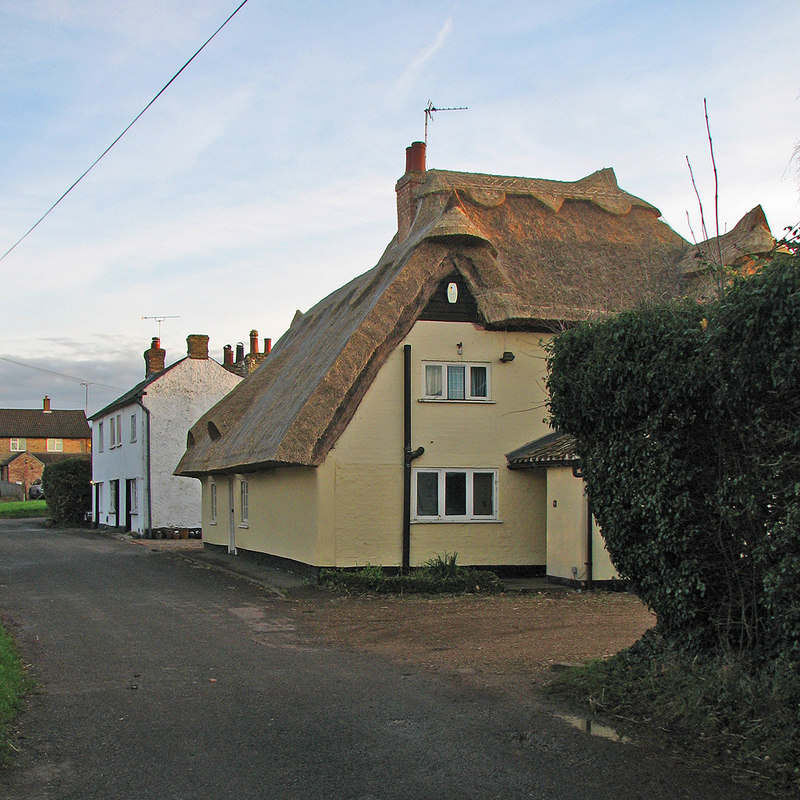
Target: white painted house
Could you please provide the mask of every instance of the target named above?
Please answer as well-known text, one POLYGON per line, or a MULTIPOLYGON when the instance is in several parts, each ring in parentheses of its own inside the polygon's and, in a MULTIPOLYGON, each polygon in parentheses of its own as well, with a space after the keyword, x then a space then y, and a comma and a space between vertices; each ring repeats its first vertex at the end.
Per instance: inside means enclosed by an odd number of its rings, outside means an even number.
POLYGON ((208 356, 208 335, 190 335, 187 339, 187 356, 165 369, 165 353, 158 338, 153 338, 151 346, 144 354, 146 365, 146 379, 90 417, 92 424, 92 445, 93 521, 99 526, 123 529, 144 536, 159 528, 199 528, 201 519, 201 489, 196 480, 175 476, 173 472, 185 449, 187 433, 193 423, 240 382, 241 377, 208 356))

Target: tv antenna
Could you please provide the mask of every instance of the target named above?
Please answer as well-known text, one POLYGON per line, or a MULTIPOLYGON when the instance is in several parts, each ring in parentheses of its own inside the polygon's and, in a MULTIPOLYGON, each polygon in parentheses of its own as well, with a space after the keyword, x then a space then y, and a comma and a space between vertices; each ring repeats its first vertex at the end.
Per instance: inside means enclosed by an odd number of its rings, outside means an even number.
POLYGON ((154 320, 158 323, 158 338, 161 339, 161 325, 166 319, 170 319, 179 318, 180 315, 166 315, 144 316, 144 315, 140 318, 143 320, 149 319, 154 320))
POLYGON ((468 107, 453 107, 441 108, 435 107, 430 99, 429 100, 427 106, 424 111, 425 115, 424 140, 427 148, 428 128, 428 122, 430 118, 432 120, 434 112, 464 110, 468 110, 468 107))

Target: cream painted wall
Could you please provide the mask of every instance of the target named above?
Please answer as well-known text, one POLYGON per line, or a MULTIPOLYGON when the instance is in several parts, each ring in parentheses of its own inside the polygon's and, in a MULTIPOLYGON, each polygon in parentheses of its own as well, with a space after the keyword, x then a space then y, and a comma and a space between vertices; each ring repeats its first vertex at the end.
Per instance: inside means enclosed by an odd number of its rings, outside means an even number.
MULTIPOLYGON (((570 467, 548 467, 547 472, 547 575, 572 580, 573 576, 572 567, 577 567, 577 580, 582 581, 587 579, 587 520, 588 510, 581 479, 574 477, 570 467)), ((592 579, 598 581, 618 578, 618 574, 611 563, 598 527, 593 518, 592 523, 592 579)), ((546 470, 535 470, 540 473, 546 470)))
POLYGON ((385 363, 361 403, 353 419, 329 455, 326 463, 335 463, 335 564, 341 566, 372 564, 399 566, 402 553, 403 473, 403 344, 412 346, 412 447, 425 446, 425 454, 414 462, 413 467, 473 467, 497 470, 499 522, 471 523, 411 523, 411 564, 418 564, 436 554, 458 552, 460 564, 544 565, 546 557, 545 479, 508 470, 505 453, 550 431, 545 422, 545 363, 542 345, 548 334, 488 332, 469 323, 419 322, 385 363), (491 371, 491 402, 423 401, 423 361, 486 363, 491 371), (514 362, 500 363, 501 354, 509 350, 515 353, 514 362), (461 341, 462 355, 455 345, 461 341))
MULTIPOLYGON (((310 468, 284 468, 255 473, 234 475, 234 540, 236 548, 267 553, 284 558, 315 565, 319 563, 317 544, 319 521, 318 471, 310 468), (244 480, 248 485, 248 520, 243 522, 241 508, 241 485, 244 480)), ((228 506, 229 478, 226 474, 203 480, 203 540, 208 543, 227 546, 230 538, 230 524, 228 506), (213 479, 217 484, 218 509, 216 525, 211 519, 210 483, 213 479)))

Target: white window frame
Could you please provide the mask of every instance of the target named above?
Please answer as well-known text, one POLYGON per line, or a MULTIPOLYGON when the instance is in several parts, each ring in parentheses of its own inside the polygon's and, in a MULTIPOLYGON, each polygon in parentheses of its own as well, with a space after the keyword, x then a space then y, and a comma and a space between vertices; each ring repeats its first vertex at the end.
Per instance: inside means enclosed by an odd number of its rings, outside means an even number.
POLYGON ((110 422, 109 429, 109 448, 113 450, 116 446, 116 426, 114 417, 112 416, 109 421, 110 422))
POLYGON ((138 483, 137 479, 132 479, 130 483, 131 490, 130 495, 130 508, 129 510, 131 514, 138 514, 138 483))
POLYGON ((121 414, 116 415, 117 439, 117 446, 120 447, 122 446, 123 442, 121 430, 121 414))
POLYGON ((487 362, 472 362, 458 361, 454 362, 436 361, 422 361, 422 399, 428 401, 453 402, 491 402, 491 364, 487 362), (464 384, 464 398, 452 398, 447 396, 448 388, 448 367, 463 367, 465 372, 464 384), (483 368, 486 372, 486 396, 471 395, 472 377, 472 368, 483 368), (427 390, 427 371, 429 367, 434 368, 438 367, 441 371, 442 394, 429 394, 427 390))
POLYGON ((46 443, 46 448, 47 452, 63 452, 63 439, 57 438, 47 438, 46 443))
POLYGON ((499 493, 498 480, 499 470, 495 468, 429 468, 421 467, 412 469, 411 514, 411 520, 415 522, 453 522, 462 523, 485 522, 499 522, 499 493), (445 510, 445 489, 447 473, 462 473, 466 475, 466 505, 467 513, 463 515, 446 515, 445 510), (418 514, 417 499, 418 476, 423 473, 436 473, 438 477, 437 488, 438 492, 437 505, 438 514, 427 516, 418 514), (489 515, 478 515, 474 513, 474 474, 492 474, 492 499, 493 513, 489 515))
POLYGON ((241 527, 247 527, 249 522, 249 488, 247 480, 240 480, 240 515, 241 527))
POLYGON ((217 489, 217 484, 213 480, 210 484, 210 523, 216 525, 217 523, 218 506, 217 489))
POLYGON ((10 439, 10 444, 9 446, 10 452, 25 452, 27 448, 27 441, 25 437, 15 437, 10 439))
POLYGON ((119 500, 118 495, 118 484, 113 481, 109 481, 108 515, 116 514, 118 504, 119 500))
POLYGON ((98 452, 103 452, 104 448, 104 426, 101 420, 98 424, 98 452))
POLYGON ((136 442, 137 438, 137 416, 135 412, 130 415, 130 442, 132 443, 136 442))

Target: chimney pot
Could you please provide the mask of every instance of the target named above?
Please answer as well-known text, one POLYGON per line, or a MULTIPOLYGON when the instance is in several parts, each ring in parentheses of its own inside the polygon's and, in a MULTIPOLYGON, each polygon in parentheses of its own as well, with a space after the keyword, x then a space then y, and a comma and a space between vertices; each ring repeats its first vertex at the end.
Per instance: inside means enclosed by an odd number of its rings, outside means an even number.
POLYGON ((230 366, 234 364, 232 347, 230 344, 226 344, 223 349, 223 364, 226 366, 230 366))
POLYGON ((51 409, 50 405, 51 401, 49 396, 45 396, 43 399, 43 413, 51 413, 51 409))
POLYGON ((202 334, 192 334, 187 337, 187 354, 189 358, 201 360, 208 360, 208 346, 209 336, 202 334))
POLYGON ((265 355, 270 353, 271 351, 272 343, 271 338, 265 338, 264 341, 264 353, 265 355))
POLYGON ((259 353, 258 346, 258 337, 259 335, 256 329, 251 330, 249 335, 250 341, 250 355, 255 355, 259 353))
POLYGON ((406 172, 396 185, 397 203, 398 231, 397 239, 400 243, 408 237, 417 212, 417 189, 425 182, 426 160, 426 143, 417 141, 406 149, 406 172))
POLYGON ((236 356, 235 361, 237 364, 242 362, 244 359, 244 345, 242 342, 238 342, 236 346, 236 356))
POLYGON ((407 149, 407 172, 426 172, 426 142, 416 141, 407 149))
POLYGON ((165 364, 166 351, 160 345, 160 341, 159 337, 153 337, 150 348, 143 353, 146 366, 146 371, 145 376, 149 377, 164 370, 165 364))

